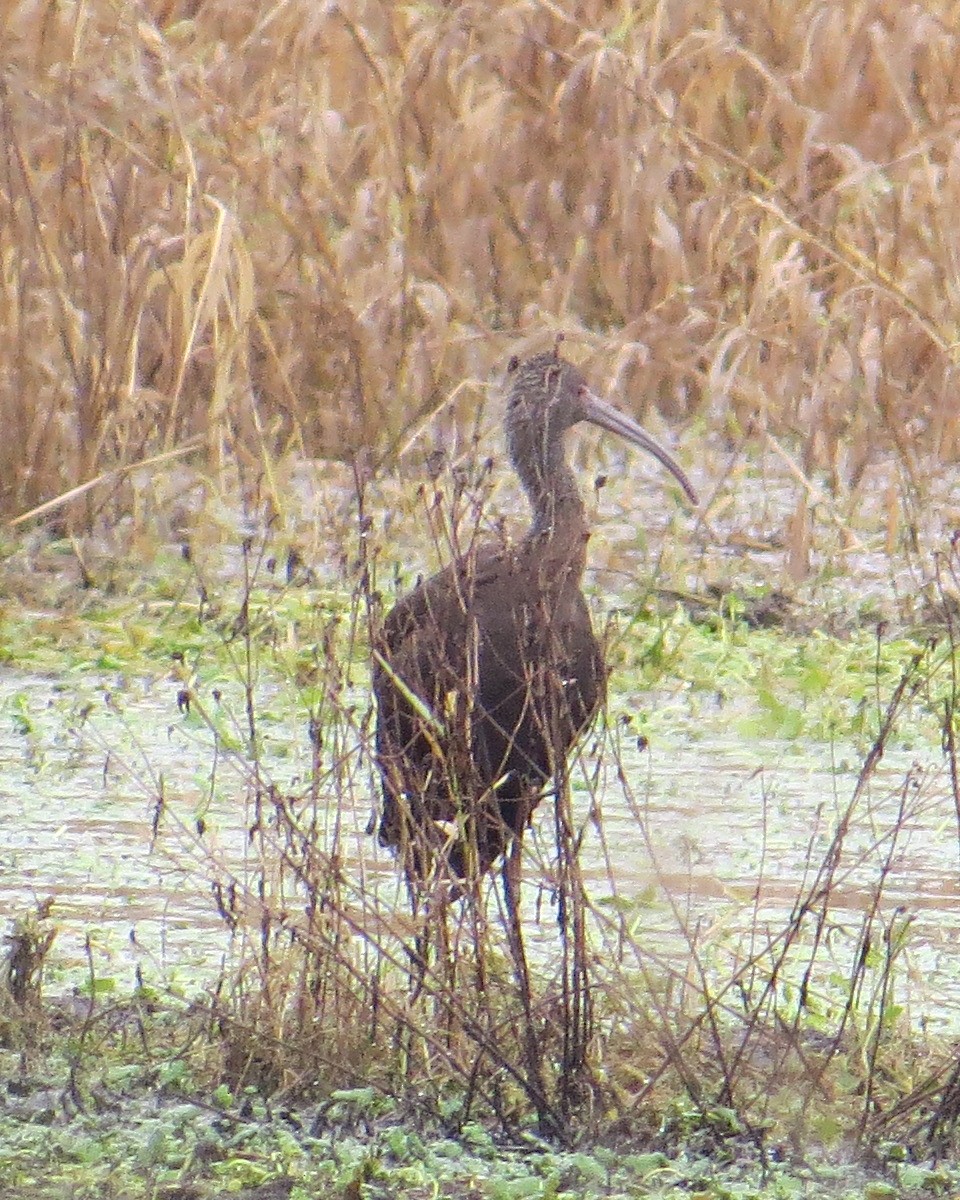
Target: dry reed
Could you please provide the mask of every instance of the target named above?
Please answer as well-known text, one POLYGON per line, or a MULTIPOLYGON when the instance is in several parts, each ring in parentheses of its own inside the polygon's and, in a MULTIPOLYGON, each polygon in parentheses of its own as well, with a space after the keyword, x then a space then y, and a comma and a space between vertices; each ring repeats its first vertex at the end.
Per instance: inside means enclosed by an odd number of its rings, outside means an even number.
POLYGON ((805 475, 822 469, 834 487, 855 485, 876 453, 894 448, 910 470, 920 451, 954 457, 960 438, 953 393, 958 236, 958 6, 952 5, 685 2, 637 7, 594 0, 571 9, 525 0, 489 5, 290 4, 242 11, 221 0, 119 7, 97 0, 78 9, 25 2, 6 5, 0 114, 4 148, 0 174, 0 409, 7 434, 0 449, 0 513, 10 517, 104 475, 104 481, 67 506, 73 529, 129 506, 120 469, 201 438, 211 472, 235 455, 257 469, 287 451, 342 457, 365 445, 389 456, 426 415, 446 407, 455 422, 469 413, 458 381, 489 377, 519 339, 564 327, 576 354, 638 409, 654 406, 673 422, 697 417, 726 436, 767 432, 794 437, 805 475))

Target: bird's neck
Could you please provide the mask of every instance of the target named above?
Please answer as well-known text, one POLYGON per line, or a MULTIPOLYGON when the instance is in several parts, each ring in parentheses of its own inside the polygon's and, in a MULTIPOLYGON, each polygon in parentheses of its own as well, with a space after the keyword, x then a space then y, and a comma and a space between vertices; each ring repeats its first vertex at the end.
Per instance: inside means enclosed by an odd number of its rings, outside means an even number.
POLYGON ((578 581, 584 567, 588 532, 585 508, 573 471, 563 457, 562 446, 557 446, 553 455, 546 453, 538 460, 529 460, 517 469, 531 506, 533 519, 524 543, 528 550, 537 553, 542 560, 567 576, 571 573, 578 581))

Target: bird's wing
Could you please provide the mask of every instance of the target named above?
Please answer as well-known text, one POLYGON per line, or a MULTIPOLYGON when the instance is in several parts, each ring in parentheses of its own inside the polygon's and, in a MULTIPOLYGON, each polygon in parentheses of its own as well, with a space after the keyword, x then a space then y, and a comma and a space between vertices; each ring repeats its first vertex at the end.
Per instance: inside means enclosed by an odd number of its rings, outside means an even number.
POLYGON ((478 595, 494 584, 504 561, 504 553, 500 547, 488 547, 451 564, 401 597, 387 615, 382 626, 383 643, 388 656, 400 653, 409 638, 421 643, 434 638, 438 652, 464 644, 468 629, 468 613, 478 595))

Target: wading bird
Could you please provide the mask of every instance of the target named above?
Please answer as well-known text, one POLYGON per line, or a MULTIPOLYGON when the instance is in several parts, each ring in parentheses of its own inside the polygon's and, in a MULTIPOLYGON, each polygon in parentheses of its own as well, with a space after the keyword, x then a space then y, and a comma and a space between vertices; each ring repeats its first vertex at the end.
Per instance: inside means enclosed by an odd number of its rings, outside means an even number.
POLYGON ((489 868, 514 840, 504 877, 509 893, 518 880, 520 838, 535 807, 565 763, 569 750, 596 713, 605 692, 606 669, 581 588, 589 533, 584 505, 564 448, 565 432, 580 421, 593 423, 655 456, 676 478, 693 504, 697 493, 678 463, 653 437, 590 390, 582 374, 555 350, 510 363, 505 433, 509 457, 528 498, 534 519, 521 542, 480 545, 402 597, 388 614, 375 640, 373 684, 377 707, 376 755, 384 789, 379 842, 396 850, 412 884, 426 880, 437 863, 449 878, 472 881, 489 868))

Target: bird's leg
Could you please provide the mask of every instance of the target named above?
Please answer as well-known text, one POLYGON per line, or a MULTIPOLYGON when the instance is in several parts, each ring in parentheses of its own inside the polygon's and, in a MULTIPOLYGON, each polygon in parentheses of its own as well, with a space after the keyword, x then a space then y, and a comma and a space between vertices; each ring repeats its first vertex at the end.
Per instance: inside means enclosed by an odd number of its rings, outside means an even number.
POLYGON ((509 944, 527 1020, 528 1050, 536 1048, 536 1042, 530 1043, 532 1032, 532 1005, 529 973, 524 944, 520 911, 521 858, 522 848, 521 838, 515 835, 511 840, 509 851, 504 860, 502 872, 507 919, 509 944))
POLYGON ((503 877, 509 944, 526 1017, 528 1057, 539 1064, 539 1053, 532 1020, 532 1001, 529 972, 523 937, 520 910, 520 891, 522 842, 520 836, 514 836, 511 840, 510 848, 503 865, 503 877))
POLYGON ((404 874, 415 930, 412 946, 405 947, 410 961, 410 980, 411 1004, 417 1000, 423 988, 429 960, 429 939, 428 935, 429 915, 428 904, 421 905, 422 891, 422 882, 419 878, 415 867, 411 848, 407 846, 407 850, 404 874))
POLYGON ((520 837, 515 835, 510 840, 510 847, 503 864, 503 878, 505 899, 512 945, 515 950, 518 946, 522 957, 523 951, 519 909, 521 874, 521 861, 522 841, 520 837))
POLYGON ((544 1126, 553 1128, 555 1123, 548 1100, 542 1069, 542 1050, 536 1027, 530 978, 523 937, 520 910, 520 891, 522 840, 519 834, 514 834, 502 868, 510 949, 524 1013, 524 1037, 527 1077, 526 1085, 544 1126))

